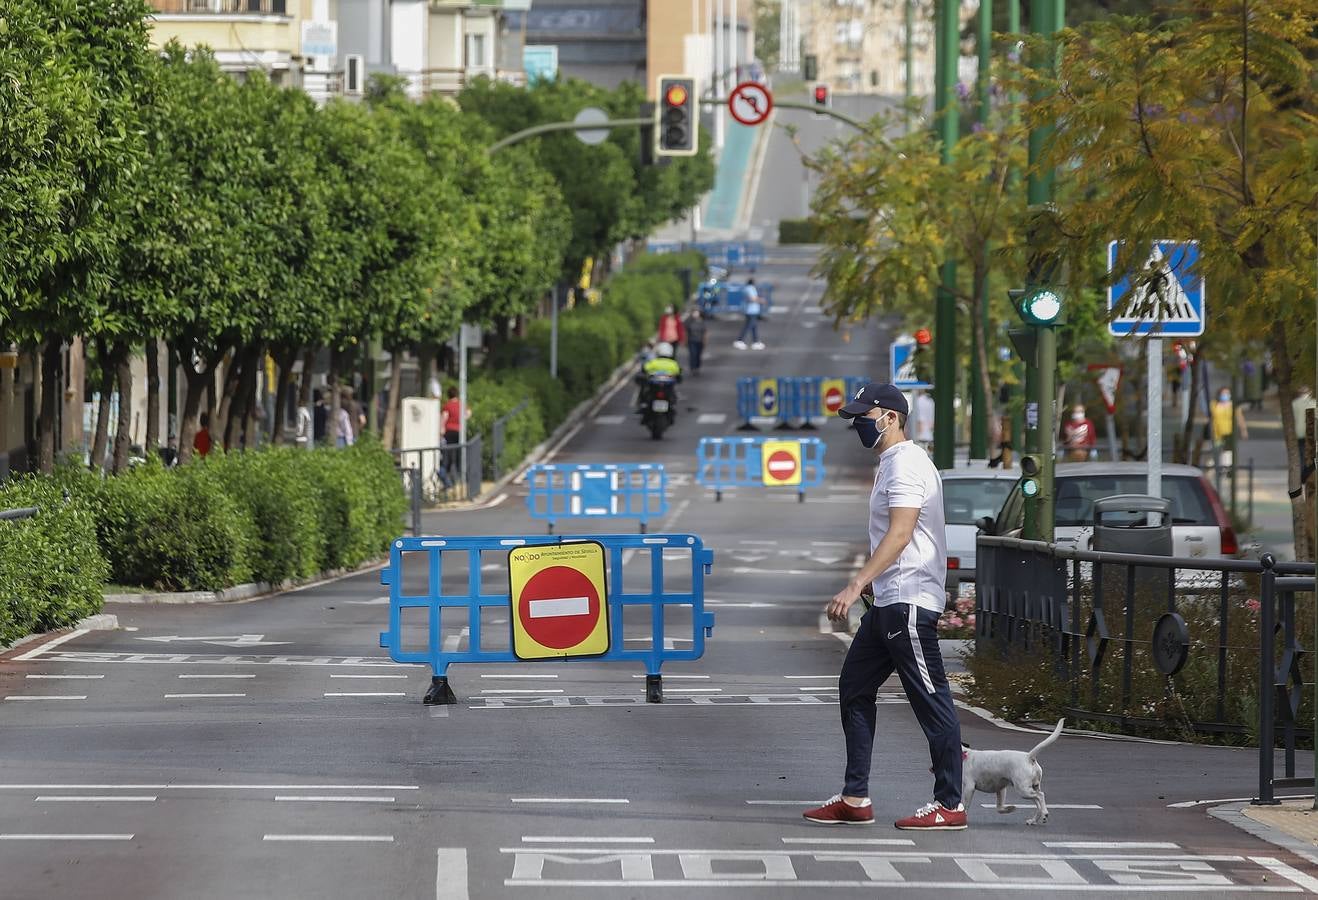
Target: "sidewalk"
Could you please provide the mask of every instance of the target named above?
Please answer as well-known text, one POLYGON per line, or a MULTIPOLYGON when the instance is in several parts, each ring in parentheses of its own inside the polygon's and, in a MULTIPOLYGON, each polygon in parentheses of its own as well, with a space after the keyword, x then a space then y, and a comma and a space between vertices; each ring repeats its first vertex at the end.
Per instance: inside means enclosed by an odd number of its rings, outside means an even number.
POLYGON ((1209 814, 1257 837, 1284 848, 1318 865, 1318 813, 1313 810, 1313 800, 1306 798, 1287 801, 1275 806, 1258 806, 1247 803, 1234 803, 1209 809, 1209 814))

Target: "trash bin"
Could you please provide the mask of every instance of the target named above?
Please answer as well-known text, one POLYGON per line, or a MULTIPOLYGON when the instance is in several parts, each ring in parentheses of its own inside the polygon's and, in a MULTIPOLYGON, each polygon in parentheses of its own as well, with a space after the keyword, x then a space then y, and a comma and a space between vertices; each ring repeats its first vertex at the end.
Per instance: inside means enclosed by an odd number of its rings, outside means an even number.
MULTIPOLYGON (((1165 498, 1130 494, 1099 498, 1093 504, 1093 533, 1091 547, 1096 551, 1165 556, 1173 556, 1171 502, 1165 498)), ((1174 570, 1144 566, 1135 568, 1135 583, 1137 594, 1152 589, 1165 591, 1174 570)), ((1118 579, 1118 591, 1125 592, 1126 566, 1112 566, 1105 574, 1105 585, 1113 575, 1118 579)))

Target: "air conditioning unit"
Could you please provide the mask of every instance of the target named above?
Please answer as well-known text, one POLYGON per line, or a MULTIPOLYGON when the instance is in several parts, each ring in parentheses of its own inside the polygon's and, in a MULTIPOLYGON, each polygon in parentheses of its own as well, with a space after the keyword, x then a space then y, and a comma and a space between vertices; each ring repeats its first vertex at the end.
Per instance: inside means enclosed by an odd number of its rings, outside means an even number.
POLYGON ((358 95, 363 92, 366 73, 363 55, 345 55, 344 84, 343 89, 345 94, 358 95))

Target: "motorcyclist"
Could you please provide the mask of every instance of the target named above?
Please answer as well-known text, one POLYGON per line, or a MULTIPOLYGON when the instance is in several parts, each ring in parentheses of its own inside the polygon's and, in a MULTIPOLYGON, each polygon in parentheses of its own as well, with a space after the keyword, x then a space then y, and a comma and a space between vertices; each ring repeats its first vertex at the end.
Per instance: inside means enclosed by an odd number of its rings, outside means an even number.
MULTIPOLYGON (((635 405, 639 411, 643 411, 642 403, 646 396, 647 388, 652 377, 666 377, 672 379, 674 385, 682 379, 682 368, 675 358, 675 349, 671 343, 661 341, 654 346, 655 356, 644 363, 635 379, 638 386, 638 390, 635 405)), ((672 399, 676 400, 676 390, 674 386, 672 399)))

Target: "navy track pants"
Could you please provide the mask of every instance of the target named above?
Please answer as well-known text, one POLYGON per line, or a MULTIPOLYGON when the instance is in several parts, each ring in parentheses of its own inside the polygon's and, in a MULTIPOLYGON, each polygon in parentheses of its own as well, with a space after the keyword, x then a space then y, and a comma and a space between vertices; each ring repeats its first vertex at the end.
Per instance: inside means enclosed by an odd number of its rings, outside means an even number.
POLYGON ((871 608, 863 617, 843 665, 839 680, 839 703, 847 750, 845 796, 869 797, 869 781, 876 724, 876 697, 878 689, 896 670, 912 709, 927 738, 935 782, 934 797, 948 808, 955 808, 962 800, 962 753, 959 722, 945 674, 936 631, 939 614, 907 603, 871 608))

